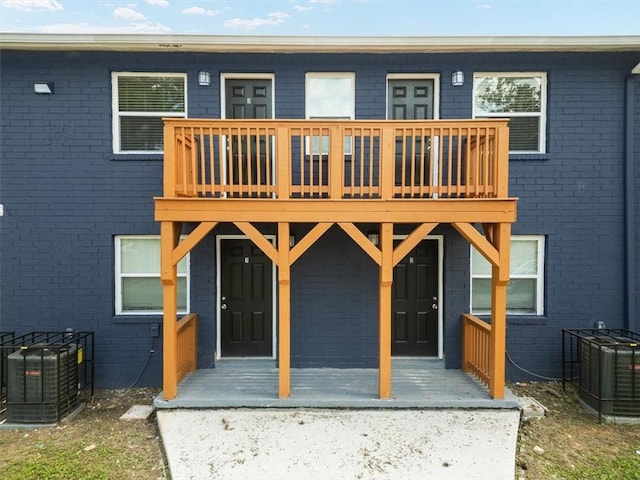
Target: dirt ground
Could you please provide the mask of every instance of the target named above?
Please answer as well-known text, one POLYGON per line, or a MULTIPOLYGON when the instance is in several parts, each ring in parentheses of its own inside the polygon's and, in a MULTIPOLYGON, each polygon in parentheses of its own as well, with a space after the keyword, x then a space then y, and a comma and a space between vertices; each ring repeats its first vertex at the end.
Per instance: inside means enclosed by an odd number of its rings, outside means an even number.
MULTIPOLYGON (((159 391, 151 389, 134 389, 127 391, 97 391, 94 398, 79 415, 64 422, 58 427, 33 430, 16 430, 0 429, 0 479, 5 480, 122 479, 158 480, 167 478, 167 471, 155 421, 120 421, 119 417, 135 404, 150 404, 159 391)), ((559 383, 531 383, 511 386, 516 395, 534 397, 549 410, 546 417, 521 424, 516 455, 515 480, 548 480, 555 479, 578 480, 640 480, 640 425, 600 424, 598 419, 586 413, 578 404, 575 392, 571 388, 565 393, 559 383)))
POLYGON ((510 387, 516 395, 533 397, 549 409, 546 417, 521 423, 516 452, 516 480, 549 480, 553 479, 574 480, 640 480, 640 425, 625 425, 606 423, 599 423, 598 418, 589 414, 580 406, 576 392, 570 385, 564 393, 561 383, 530 383, 510 387))
POLYGON ((0 430, 0 479, 5 480, 64 480, 75 479, 82 480, 121 479, 156 480, 168 478, 155 418, 150 421, 122 421, 118 419, 133 405, 150 405, 160 390, 139 388, 126 391, 122 390, 96 391, 93 399, 76 417, 64 420, 61 425, 51 428, 0 430))

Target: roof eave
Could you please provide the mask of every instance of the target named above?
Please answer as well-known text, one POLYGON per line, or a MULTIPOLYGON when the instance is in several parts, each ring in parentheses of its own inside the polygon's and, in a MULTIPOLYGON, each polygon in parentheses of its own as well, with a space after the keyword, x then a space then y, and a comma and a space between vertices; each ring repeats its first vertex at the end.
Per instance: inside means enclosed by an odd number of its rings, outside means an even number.
POLYGON ((577 51, 585 52, 604 51, 640 51, 640 36, 522 36, 430 37, 332 37, 260 36, 156 35, 115 34, 50 34, 0 33, 0 49, 12 50, 65 51, 125 51, 148 52, 159 51, 259 53, 384 53, 505 52, 524 52, 577 51))

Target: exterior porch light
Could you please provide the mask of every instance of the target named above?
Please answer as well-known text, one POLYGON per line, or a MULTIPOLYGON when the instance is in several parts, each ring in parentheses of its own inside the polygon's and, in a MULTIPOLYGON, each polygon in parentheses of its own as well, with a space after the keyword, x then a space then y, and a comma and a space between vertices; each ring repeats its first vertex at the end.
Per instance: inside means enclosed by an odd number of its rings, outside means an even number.
POLYGON ((379 243, 379 234, 377 233, 369 233, 368 236, 369 241, 374 245, 377 246, 379 243))
POLYGON ((289 247, 291 247, 295 246, 295 237, 294 235, 290 235, 289 240, 289 247))
POLYGON ((209 86, 210 84, 210 73, 207 71, 199 71, 198 76, 198 84, 201 86, 209 86))
POLYGON ((54 84, 53 82, 50 82, 46 83, 34 83, 33 87, 36 94, 53 94, 54 92, 54 84))
POLYGON ((452 86, 463 86, 464 84, 464 72, 460 70, 454 70, 456 71, 452 72, 451 81, 452 86))

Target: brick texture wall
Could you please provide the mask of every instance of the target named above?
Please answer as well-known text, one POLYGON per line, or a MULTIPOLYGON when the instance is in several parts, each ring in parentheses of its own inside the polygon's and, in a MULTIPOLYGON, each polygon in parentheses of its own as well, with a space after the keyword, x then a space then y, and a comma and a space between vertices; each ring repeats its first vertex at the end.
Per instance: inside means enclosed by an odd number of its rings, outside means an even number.
MULTIPOLYGON (((0 330, 94 330, 96 334, 96 381, 102 387, 126 387, 137 378, 150 354, 151 359, 138 384, 159 385, 161 381, 161 337, 153 337, 150 324, 159 324, 162 318, 114 315, 114 235, 159 233, 159 225, 153 221, 153 197, 162 194, 161 156, 113 155, 111 71, 187 72, 188 114, 192 117, 220 117, 220 72, 266 72, 275 74, 276 117, 304 118, 305 71, 355 71, 357 118, 385 119, 387 73, 441 73, 440 118, 471 118, 472 71, 543 71, 548 73, 548 154, 511 158, 511 195, 520 198, 514 233, 546 235, 545 315, 538 317, 510 317, 508 325, 508 350, 513 360, 528 371, 556 377, 560 370, 560 331, 567 327, 590 327, 596 319, 621 328, 624 313, 622 196, 624 77, 639 60, 632 54, 551 54, 297 55, 17 52, 3 51, 0 55, 0 201, 5 207, 0 222, 0 330), (34 95, 33 82, 55 82, 55 95, 34 95), (450 86, 450 71, 459 68, 467 73, 464 87, 450 86), (212 86, 197 86, 197 71, 211 70, 212 86)), ((377 363, 377 269, 341 230, 333 228, 292 269, 292 365, 299 366, 374 367, 377 363)), ((448 368, 460 366, 460 314, 469 308, 469 246, 451 229, 443 226, 436 232, 444 235, 445 353, 448 368)), ((201 368, 212 366, 215 347, 215 238, 211 235, 191 253, 191 306, 200 316, 198 355, 201 368)), ((509 365, 508 373, 511 379, 529 378, 522 370, 509 365)), ((640 125, 639 97, 636 93, 636 125, 640 125)), ((640 185, 636 213, 640 215, 640 185)), ((225 226, 217 233, 233 231, 225 226)))

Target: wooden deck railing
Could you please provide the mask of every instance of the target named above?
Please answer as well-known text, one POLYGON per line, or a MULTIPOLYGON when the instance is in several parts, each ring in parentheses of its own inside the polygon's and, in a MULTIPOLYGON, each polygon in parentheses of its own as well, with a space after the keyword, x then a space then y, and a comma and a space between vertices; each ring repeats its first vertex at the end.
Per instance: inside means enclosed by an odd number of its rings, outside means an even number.
POLYGON ((189 373, 197 370, 197 326, 198 316, 195 312, 186 315, 178 321, 177 330, 177 384, 189 373))
POLYGON ((299 199, 328 199, 497 198, 508 198, 508 129, 506 120, 366 121, 264 120, 165 119, 164 197, 299 199))
POLYGON ((473 374, 489 388, 491 382, 490 369, 490 347, 491 325, 488 323, 470 314, 464 314, 462 317, 463 329, 462 333, 463 337, 463 346, 462 367, 463 371, 473 374))

